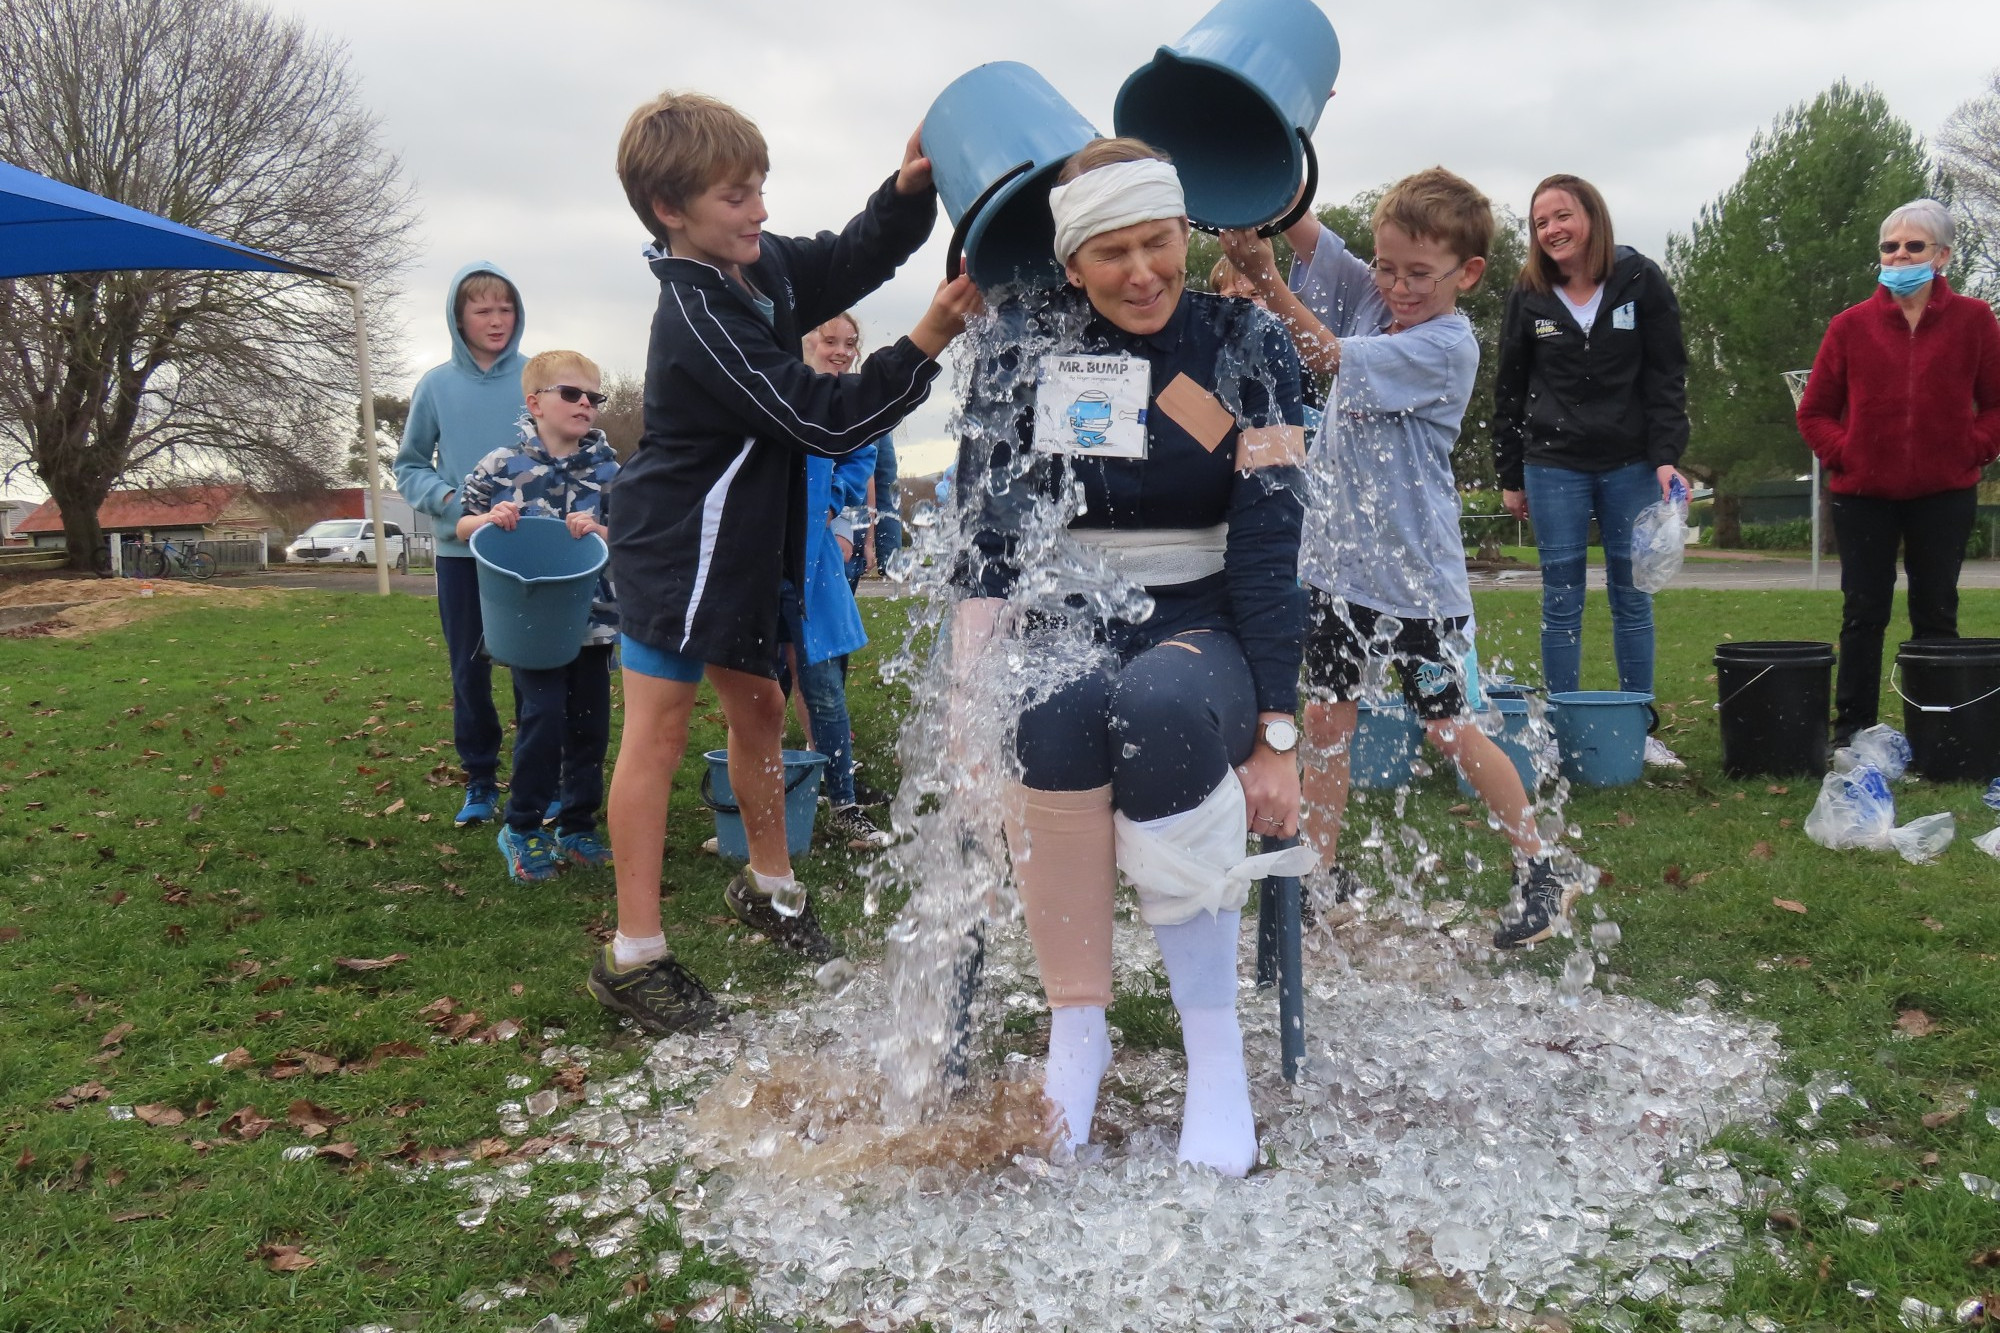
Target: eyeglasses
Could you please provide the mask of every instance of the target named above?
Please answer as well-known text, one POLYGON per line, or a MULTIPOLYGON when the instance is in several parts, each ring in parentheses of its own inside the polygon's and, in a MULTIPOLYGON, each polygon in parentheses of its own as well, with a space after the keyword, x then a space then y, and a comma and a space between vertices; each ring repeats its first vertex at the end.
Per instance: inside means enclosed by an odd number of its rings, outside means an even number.
POLYGON ((1915 239, 1901 242, 1886 240, 1879 242, 1880 253, 1885 256, 1895 255, 1900 250, 1913 256, 1922 256, 1933 243, 1922 239, 1915 239))
POLYGON ((540 393, 557 392, 565 403, 575 404, 587 400, 593 408, 603 408, 608 401, 608 395, 600 392, 588 391, 573 385, 559 384, 536 391, 540 393))
POLYGON ((1392 291, 1400 280, 1409 296, 1415 298, 1423 298, 1433 293, 1439 283, 1464 267, 1462 262, 1451 269, 1436 275, 1417 275, 1386 272, 1373 263, 1368 266, 1376 287, 1383 292, 1392 291))

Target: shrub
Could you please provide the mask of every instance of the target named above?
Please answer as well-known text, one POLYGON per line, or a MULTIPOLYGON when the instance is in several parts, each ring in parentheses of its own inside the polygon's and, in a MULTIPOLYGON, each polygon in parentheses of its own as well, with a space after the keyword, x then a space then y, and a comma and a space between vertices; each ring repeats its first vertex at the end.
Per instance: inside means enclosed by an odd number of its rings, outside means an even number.
POLYGON ((1741 528, 1741 548, 1755 550, 1811 550, 1811 524, 1809 519, 1799 519, 1781 523, 1765 524, 1744 524, 1741 528))

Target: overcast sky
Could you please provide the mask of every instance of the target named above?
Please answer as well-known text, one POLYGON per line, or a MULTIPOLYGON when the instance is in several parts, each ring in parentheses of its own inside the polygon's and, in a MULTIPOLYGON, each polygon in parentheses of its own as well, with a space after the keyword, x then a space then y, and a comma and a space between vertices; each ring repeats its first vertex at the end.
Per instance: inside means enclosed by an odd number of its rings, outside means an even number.
MULTIPOLYGON (((399 305, 408 382, 449 353, 441 304, 448 275, 473 257, 496 261, 520 283, 528 313, 525 348, 575 347, 616 371, 640 372, 657 286, 637 253, 646 239, 614 178, 615 139, 632 107, 666 87, 702 90, 731 102, 758 122, 771 146, 770 230, 802 233, 840 225, 897 164, 903 143, 941 87, 973 65, 1006 58, 1033 64, 1104 133, 1121 80, 1194 23, 1213 0, 847 0, 843 3, 657 0, 477 0, 276 0, 275 6, 346 46, 387 148, 400 155, 420 197, 419 264, 399 305)), ((1324 3, 1343 45, 1337 93, 1316 134, 1326 203, 1440 162, 1521 213, 1534 181, 1557 170, 1590 177, 1606 194, 1621 239, 1658 259, 1668 236, 1739 175, 1752 133, 1840 77, 1881 89, 1895 111, 1926 137, 2000 65, 2000 2, 1968 0, 1896 5, 1825 0, 1662 0, 1501 6, 1489 0, 1431 0, 1423 5, 1324 3)), ((930 245, 861 309, 872 344, 907 330, 940 276, 949 224, 942 216, 930 245)), ((911 442, 941 435, 945 405, 935 400, 904 429, 911 442)), ((917 450, 910 472, 935 466, 935 454, 917 450)))

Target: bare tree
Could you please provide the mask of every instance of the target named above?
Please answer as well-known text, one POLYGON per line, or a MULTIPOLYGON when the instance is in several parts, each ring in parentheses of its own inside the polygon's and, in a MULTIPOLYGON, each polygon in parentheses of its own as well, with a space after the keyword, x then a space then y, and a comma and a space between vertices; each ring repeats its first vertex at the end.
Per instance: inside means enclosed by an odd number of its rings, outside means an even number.
POLYGON ((638 445, 643 432, 644 383, 641 376, 614 372, 605 379, 602 387, 610 399, 598 415, 597 422, 621 463, 629 462, 638 445))
POLYGON ((1954 272, 1962 276, 1967 289, 1990 301, 2000 301, 2000 69, 1990 75, 1986 91, 1960 105, 1946 121, 1938 138, 1941 163, 1950 180, 1955 198, 1970 222, 1959 238, 1954 272))
MULTIPOLYGON (((362 283, 378 307, 409 260, 414 207, 397 160, 378 143, 376 123, 360 103, 344 49, 242 0, 0 0, 0 157, 123 203, 362 283)), ((292 489, 336 477, 345 456, 356 390, 349 297, 338 289, 294 276, 151 270, 0 280, 0 467, 32 470, 61 507, 72 565, 89 568, 101 543, 96 509, 115 482, 225 472, 273 489, 292 489)))

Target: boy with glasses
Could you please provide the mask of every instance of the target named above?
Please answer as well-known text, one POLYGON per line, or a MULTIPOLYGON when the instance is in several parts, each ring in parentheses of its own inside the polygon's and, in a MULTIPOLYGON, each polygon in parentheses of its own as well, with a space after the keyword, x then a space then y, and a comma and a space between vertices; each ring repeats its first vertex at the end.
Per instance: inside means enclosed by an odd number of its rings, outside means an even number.
MULTIPOLYGON (((1299 573, 1308 588, 1303 831, 1325 867, 1331 867, 1349 793, 1351 743, 1358 724, 1358 699, 1384 694, 1393 668, 1404 702, 1489 807, 1516 852, 1524 910, 1495 937, 1503 948, 1551 935, 1577 888, 1561 885, 1539 837, 1531 803, 1512 761, 1470 717, 1477 682, 1467 682, 1472 610, 1451 457, 1473 389, 1479 354, 1476 332, 1455 303, 1482 280, 1495 223, 1489 202, 1473 185, 1440 167, 1398 181, 1372 214, 1376 261, 1366 264, 1311 214, 1286 232, 1296 257, 1289 286, 1278 278, 1269 244, 1246 232, 1224 233, 1225 252, 1289 328, 1307 368, 1335 376, 1312 463, 1299 573)), ((1351 880, 1333 871, 1333 896, 1343 897, 1351 880)))
MULTIPOLYGON (((609 737, 609 659, 617 634, 617 615, 608 581, 601 576, 578 657, 566 665, 547 669, 511 669, 517 705, 517 731, 509 795, 497 840, 510 877, 522 884, 548 880, 567 862, 588 868, 610 865, 612 852, 596 832, 604 793, 603 764, 609 737), (544 812, 560 797, 553 838, 543 830, 544 812)), ((512 531, 524 515, 562 519, 572 539, 608 536, 608 489, 620 469, 613 450, 594 420, 606 401, 597 365, 576 352, 551 350, 530 359, 520 378, 531 423, 513 446, 497 449, 482 458, 463 481, 463 510, 453 535, 465 542, 486 523, 512 531)))

